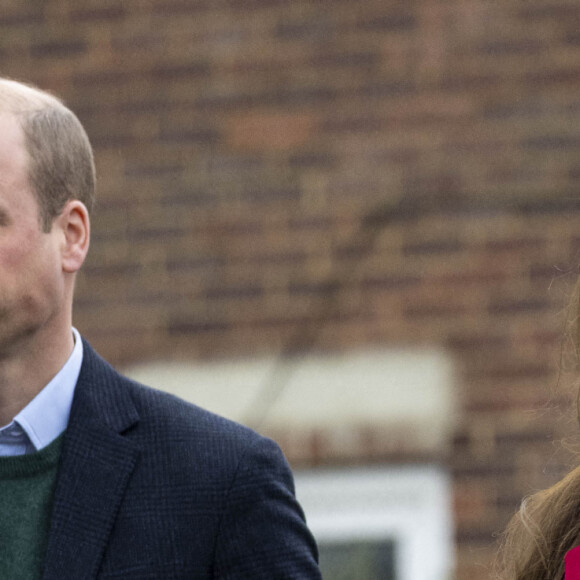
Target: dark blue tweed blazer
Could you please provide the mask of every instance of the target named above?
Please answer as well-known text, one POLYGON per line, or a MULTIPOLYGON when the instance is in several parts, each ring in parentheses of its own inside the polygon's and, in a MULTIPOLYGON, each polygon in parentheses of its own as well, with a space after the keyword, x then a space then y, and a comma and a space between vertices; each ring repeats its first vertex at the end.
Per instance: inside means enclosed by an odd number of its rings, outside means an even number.
POLYGON ((277 445, 252 431, 173 397, 143 386, 120 375, 84 341, 84 358, 65 436, 54 501, 43 580, 202 580, 213 579, 282 580, 319 579, 316 545, 306 527, 301 509, 294 498, 292 475, 277 445))

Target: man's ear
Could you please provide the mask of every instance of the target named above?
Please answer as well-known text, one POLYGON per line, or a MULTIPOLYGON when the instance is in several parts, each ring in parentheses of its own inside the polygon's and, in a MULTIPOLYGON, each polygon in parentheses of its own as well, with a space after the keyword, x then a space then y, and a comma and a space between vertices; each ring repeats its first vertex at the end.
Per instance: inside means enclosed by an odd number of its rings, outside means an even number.
POLYGON ((68 201, 65 205, 61 213, 55 220, 52 227, 58 227, 62 233, 61 242, 61 259, 63 271, 69 273, 74 273, 78 271, 82 265, 84 261, 88 251, 90 239, 90 222, 88 210, 84 204, 79 200, 74 199, 68 201))

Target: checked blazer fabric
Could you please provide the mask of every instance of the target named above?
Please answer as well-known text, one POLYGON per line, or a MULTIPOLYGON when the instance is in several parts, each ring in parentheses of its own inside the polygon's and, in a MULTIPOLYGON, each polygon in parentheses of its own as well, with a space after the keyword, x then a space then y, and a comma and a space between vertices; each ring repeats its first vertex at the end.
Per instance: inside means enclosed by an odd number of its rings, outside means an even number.
POLYGON ((166 394, 135 383, 116 372, 84 341, 84 358, 63 443, 42 580, 320 580, 316 547, 294 495, 292 475, 277 445, 246 428, 166 394))

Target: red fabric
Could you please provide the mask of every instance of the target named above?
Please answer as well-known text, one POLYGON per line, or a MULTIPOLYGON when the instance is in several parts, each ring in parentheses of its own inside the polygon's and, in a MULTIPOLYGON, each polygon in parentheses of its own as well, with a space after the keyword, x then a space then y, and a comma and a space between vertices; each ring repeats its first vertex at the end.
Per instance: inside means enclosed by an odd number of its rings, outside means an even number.
POLYGON ((567 552, 565 556, 565 580, 580 580, 580 545, 567 552))

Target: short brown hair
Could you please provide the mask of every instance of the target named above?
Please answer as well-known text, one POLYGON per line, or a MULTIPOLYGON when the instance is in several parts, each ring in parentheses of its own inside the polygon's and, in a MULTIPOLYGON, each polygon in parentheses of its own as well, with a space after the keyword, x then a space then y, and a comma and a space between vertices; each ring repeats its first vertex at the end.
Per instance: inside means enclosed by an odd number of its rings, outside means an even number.
POLYGON ((90 212, 94 203, 96 179, 93 152, 87 135, 79 120, 60 100, 46 92, 25 84, 10 80, 0 78, 0 111, 14 114, 21 126, 25 139, 25 145, 29 158, 29 179, 38 201, 42 227, 45 232, 50 231, 54 218, 60 214, 67 201, 77 199, 83 202, 90 212))

